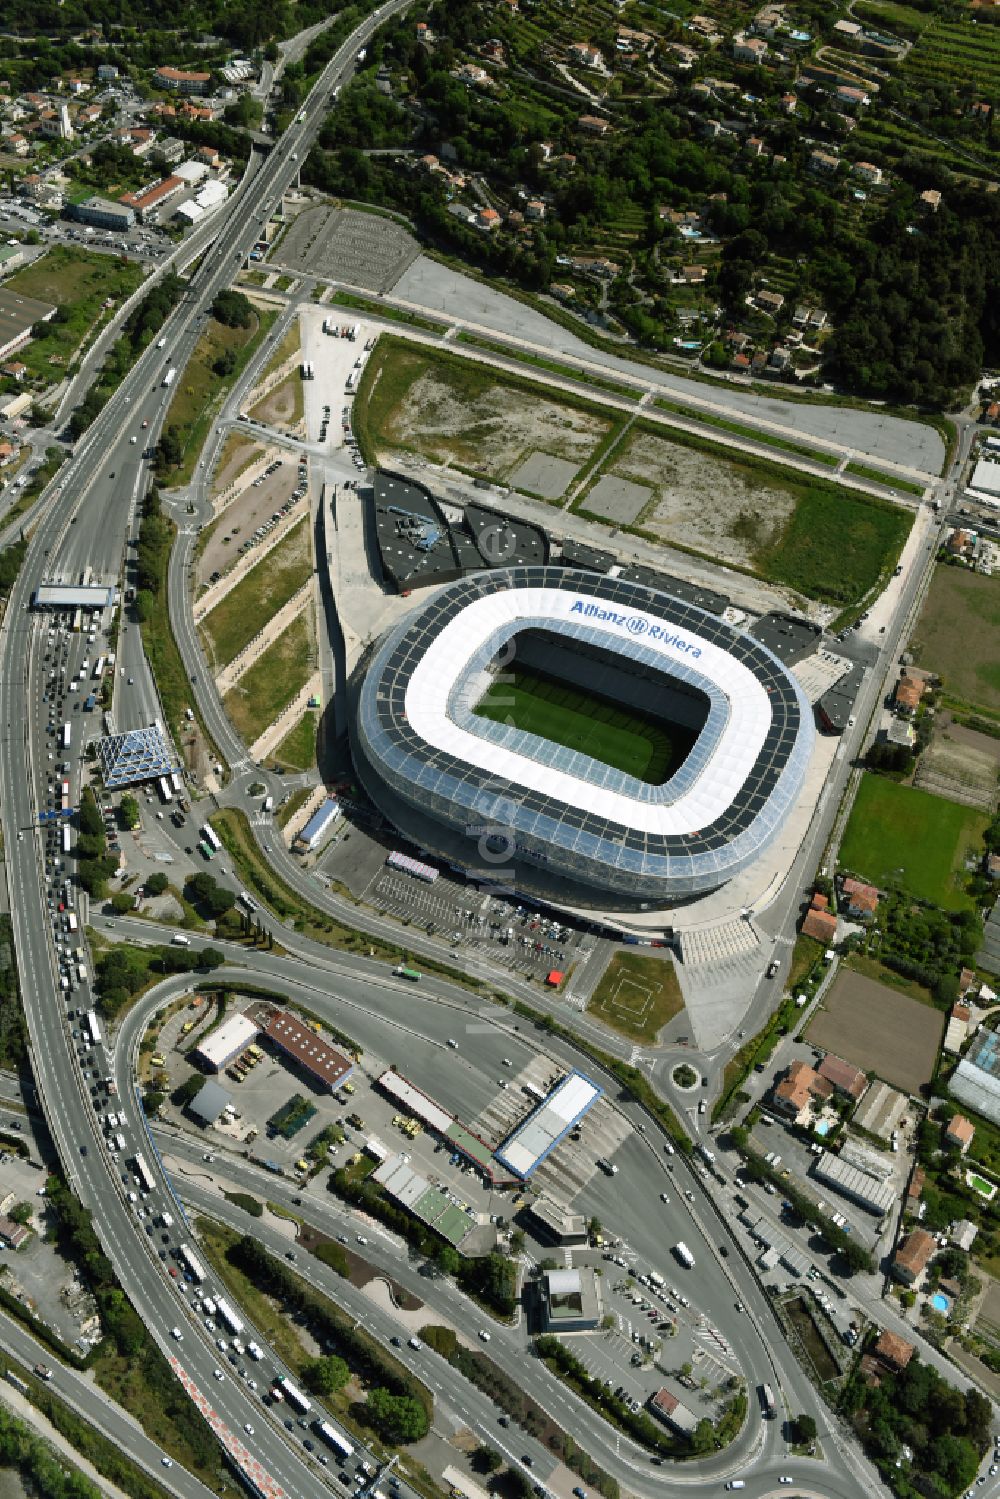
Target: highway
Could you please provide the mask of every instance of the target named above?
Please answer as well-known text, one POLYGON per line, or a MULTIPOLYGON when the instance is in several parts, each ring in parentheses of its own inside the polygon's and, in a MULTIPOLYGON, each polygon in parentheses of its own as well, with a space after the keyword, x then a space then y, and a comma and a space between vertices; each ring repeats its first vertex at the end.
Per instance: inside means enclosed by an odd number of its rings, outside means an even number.
MULTIPOLYGON (((204 1329, 193 1321, 132 1213, 103 1149, 79 1059, 74 1053, 56 970, 40 837, 34 831, 52 755, 41 709, 46 624, 28 612, 32 592, 43 577, 77 578, 88 569, 95 579, 118 579, 125 541, 134 528, 136 505, 147 481, 139 445, 128 440, 145 418, 153 442, 171 394, 161 384, 166 362, 182 368, 198 340, 200 326, 217 292, 226 286, 292 179, 327 110, 330 89, 348 74, 355 55, 384 16, 404 7, 405 0, 393 0, 356 29, 325 70, 295 123, 267 158, 254 157, 224 216, 215 221, 216 240, 167 327, 168 350, 150 347, 79 443, 35 529, 23 569, 10 597, 0 636, 0 724, 0 778, 6 790, 1 815, 16 949, 35 1080, 49 1128, 69 1184, 93 1214, 98 1233, 122 1285, 158 1344, 205 1399, 221 1442, 249 1472, 260 1458, 277 1491, 297 1496, 325 1492, 327 1475, 317 1472, 237 1382, 214 1380, 215 1357, 204 1329), (242 1429, 253 1417, 259 1436, 246 1443, 242 1429), (174 1326, 182 1327, 182 1341, 170 1336, 174 1326)), ((78 735, 69 761, 74 801, 79 793, 78 735)), ((77 637, 70 648, 77 658, 85 649, 85 637, 77 637)))

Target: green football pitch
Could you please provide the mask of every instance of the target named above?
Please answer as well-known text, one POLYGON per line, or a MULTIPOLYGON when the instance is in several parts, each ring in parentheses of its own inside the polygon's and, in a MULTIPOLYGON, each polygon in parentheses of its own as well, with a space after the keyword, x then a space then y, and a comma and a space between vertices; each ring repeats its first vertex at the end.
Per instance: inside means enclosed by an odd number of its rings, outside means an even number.
POLYGON ((535 671, 522 669, 505 673, 492 684, 474 710, 476 716, 503 723, 579 752, 648 784, 661 785, 685 759, 697 736, 694 732, 678 726, 667 727, 535 671))

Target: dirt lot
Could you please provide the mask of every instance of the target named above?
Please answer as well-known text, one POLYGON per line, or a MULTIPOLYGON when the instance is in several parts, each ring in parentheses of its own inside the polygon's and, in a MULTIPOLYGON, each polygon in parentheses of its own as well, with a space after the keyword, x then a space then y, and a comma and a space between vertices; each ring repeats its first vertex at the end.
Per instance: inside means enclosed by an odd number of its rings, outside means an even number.
POLYGON ((212 482, 212 494, 213 498, 225 491, 234 480, 262 453, 263 449, 251 439, 239 433, 233 433, 226 439, 212 482))
POLYGON ((996 649, 997 629, 1000 625, 1000 577, 973 573, 958 567, 938 566, 911 641, 911 649, 919 665, 942 676, 946 691, 970 704, 1000 712, 1000 658, 996 649))
MULTIPOLYGON (((238 559, 240 546, 260 524, 267 520, 286 502, 297 485, 297 461, 292 458, 284 458, 279 469, 265 478, 261 487, 256 488, 251 484, 229 504, 214 525, 210 538, 199 556, 196 575, 196 588, 206 587, 214 572, 225 573, 238 559)), ((304 500, 291 511, 290 520, 299 513, 304 500)))
MULTIPOLYGON (((794 495, 770 486, 713 455, 639 431, 626 440, 607 473, 648 487, 652 496, 632 522, 659 539, 693 548, 724 562, 752 568, 756 556, 778 540, 796 508, 794 495)), ((588 509, 587 497, 582 498, 579 508, 588 509)))
POLYGON ((273 427, 292 429, 302 421, 304 406, 301 374, 297 371, 288 376, 252 407, 249 413, 253 418, 273 427))
POLYGON ((882 1080, 916 1097, 931 1079, 944 1027, 944 1014, 862 975, 841 969, 807 1031, 809 1042, 827 1049, 867 1071, 874 1071, 882 1080))
POLYGON ((940 711, 936 718, 933 736, 930 744, 918 760, 913 784, 932 793, 979 808, 992 814, 997 804, 998 788, 997 775, 1000 768, 1000 741, 954 722, 948 712, 940 711))
POLYGON ((612 424, 596 415, 505 384, 482 370, 431 366, 419 355, 392 356, 392 378, 383 373, 373 391, 370 413, 379 444, 398 445, 441 463, 453 462, 468 469, 484 472, 496 481, 506 481, 525 459, 536 451, 566 460, 578 469, 593 452, 612 424))

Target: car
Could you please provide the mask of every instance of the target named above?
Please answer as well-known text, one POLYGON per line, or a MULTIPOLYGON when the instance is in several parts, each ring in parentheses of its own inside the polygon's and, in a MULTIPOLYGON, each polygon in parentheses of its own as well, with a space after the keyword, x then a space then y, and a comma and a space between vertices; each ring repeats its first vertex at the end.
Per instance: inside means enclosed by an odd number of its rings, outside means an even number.
POLYGON ((484 1342, 489 1342, 491 1339, 491 1335, 489 1331, 485 1329, 480 1329, 478 1335, 480 1340, 484 1342))
POLYGON ((253 1436, 255 1433, 255 1429, 252 1424, 248 1422, 249 1423, 245 1423, 243 1428, 246 1434, 253 1436))
POLYGON ((86 1144, 81 1144, 79 1148, 80 1150, 80 1155, 85 1158, 88 1154, 88 1148, 86 1144))
POLYGON ((173 1465, 173 1460, 168 1456, 163 1456, 161 1459, 161 1465, 167 1468, 171 1468, 173 1465))
POLYGON ((847 725, 848 729, 852 729, 856 723, 856 717, 853 715, 849 716, 847 725))
POLYGON ((669 1195, 664 1192, 660 1192, 660 1198, 661 1202, 665 1204, 669 1204, 670 1200, 669 1195))
POLYGON ((174 1326, 171 1330, 171 1336, 177 1341, 183 1341, 183 1332, 179 1326, 174 1326))
POLYGON ((727 1246, 724 1244, 719 1244, 719 1253, 722 1258, 728 1258, 729 1251, 727 1246))
POLYGON ((448 1038, 447 1042, 447 1046, 451 1049, 457 1049, 458 1045, 457 1041, 452 1038, 448 1038))
POLYGON ((576 1499, 587 1499, 587 1493, 582 1487, 578 1486, 571 1490, 576 1499))
POLYGON ((213 1370, 213 1377, 220 1382, 224 1382, 225 1376, 221 1369, 216 1366, 213 1370))

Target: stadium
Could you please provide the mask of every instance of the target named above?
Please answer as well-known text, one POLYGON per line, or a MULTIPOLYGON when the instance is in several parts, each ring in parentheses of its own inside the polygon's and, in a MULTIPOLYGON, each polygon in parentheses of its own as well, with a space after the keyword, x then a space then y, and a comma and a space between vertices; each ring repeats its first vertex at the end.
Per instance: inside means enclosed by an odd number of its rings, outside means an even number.
POLYGON ((351 730, 356 772, 374 802, 410 841, 470 875, 572 906, 606 910, 659 908, 717 888, 755 861, 780 830, 803 785, 813 743, 812 711, 797 682, 765 645, 697 607, 634 581, 558 567, 530 565, 496 570, 448 583, 404 618, 372 650, 355 679, 357 699, 351 730))

